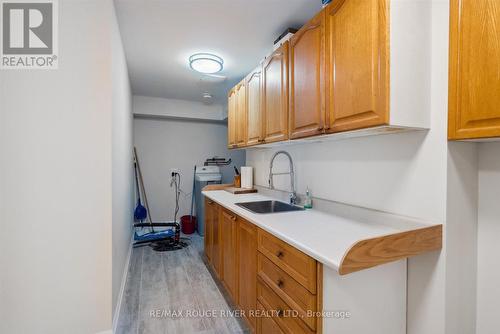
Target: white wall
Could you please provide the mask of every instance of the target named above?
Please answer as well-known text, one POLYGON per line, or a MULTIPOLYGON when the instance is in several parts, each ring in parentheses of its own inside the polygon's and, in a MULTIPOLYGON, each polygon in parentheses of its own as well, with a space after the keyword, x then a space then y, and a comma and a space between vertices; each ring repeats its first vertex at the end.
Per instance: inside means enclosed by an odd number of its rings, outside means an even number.
MULTIPOLYGON (((291 153, 296 166, 298 191, 303 194, 307 186, 311 189, 313 196, 317 197, 420 218, 439 223, 446 223, 447 161, 447 136, 448 24, 448 1, 432 1, 432 33, 428 36, 432 44, 429 67, 431 87, 430 92, 431 130, 426 133, 411 133, 361 138, 328 143, 296 145, 282 148, 291 153)), ((440 252, 434 252, 409 259, 408 280, 408 334, 441 334, 445 332, 445 264, 446 247, 440 252)), ((256 167, 255 181, 258 185, 267 186, 268 170, 271 156, 276 149, 263 150, 251 149, 247 152, 247 164, 256 167)), ((285 175, 281 181, 278 176, 276 185, 281 188, 286 187, 289 181, 285 175)), ((276 171, 288 169, 284 159, 280 159, 276 166, 276 171)))
POLYGON ((446 333, 453 334, 466 334, 475 333, 476 321, 476 271, 478 196, 478 156, 476 143, 450 142, 448 146, 447 207, 447 218, 446 233, 444 242, 446 246, 446 333))
POLYGON ((477 243, 478 247, 477 254, 477 334, 497 334, 500 327, 500 319, 497 312, 500 308, 500 263, 499 259, 500 249, 500 156, 500 143, 483 143, 479 145, 479 162, 478 166, 479 172, 478 236, 477 243))
POLYGON ((2 203, 0 243, 1 265, 0 332, 12 334, 23 333, 94 333, 110 329, 112 318, 112 157, 112 141, 113 103, 118 109, 124 95, 112 97, 112 82, 122 82, 123 76, 112 78, 111 67, 112 60, 110 32, 110 24, 113 20, 113 9, 111 0, 90 0, 86 1, 59 1, 59 69, 50 71, 0 71, 0 146, 1 158, 0 188, 2 203))
POLYGON ((131 244, 133 217, 134 194, 133 185, 133 164, 132 151, 133 145, 132 132, 132 98, 126 61, 116 15, 113 10, 111 25, 112 61, 113 106, 112 113, 112 241, 112 298, 113 316, 117 317, 118 306, 120 290, 126 279, 128 257, 131 244))
POLYGON ((227 112, 225 112, 222 106, 217 104, 207 105, 198 102, 175 99, 169 99, 163 98, 142 96, 134 95, 133 100, 133 111, 135 115, 146 116, 176 118, 195 119, 218 120, 222 120, 227 117, 227 112))
MULTIPOLYGON (((175 202, 174 189, 170 187, 170 170, 175 167, 181 171, 181 188, 183 192, 181 196, 179 217, 185 214, 189 214, 190 210, 194 165, 203 165, 204 160, 215 156, 227 158, 232 158, 234 163, 239 167, 245 163, 245 152, 241 150, 227 150, 227 128, 225 124, 207 122, 161 119, 148 119, 134 118, 134 143, 137 148, 143 174, 153 221, 165 221, 173 219, 175 202)), ((234 174, 232 165, 228 167, 220 167, 224 174, 224 181, 229 182, 234 174)))
POLYGON ((448 181, 448 205, 446 243, 447 252, 446 257, 446 314, 447 334, 490 334, 497 333, 500 326, 497 311, 500 307, 500 289, 498 285, 500 274, 498 256, 500 252, 499 240, 500 232, 500 208, 498 198, 500 186, 500 143, 473 143, 455 142, 449 144, 448 181))

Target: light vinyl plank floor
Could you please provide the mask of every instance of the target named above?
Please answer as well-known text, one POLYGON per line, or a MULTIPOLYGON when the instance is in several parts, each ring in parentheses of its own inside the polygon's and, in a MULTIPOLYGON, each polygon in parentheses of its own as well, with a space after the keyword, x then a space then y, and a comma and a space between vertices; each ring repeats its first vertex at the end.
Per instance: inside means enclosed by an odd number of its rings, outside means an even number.
POLYGON ((233 308, 227 301, 223 294, 222 290, 214 280, 203 260, 203 238, 194 234, 189 236, 191 240, 188 247, 181 250, 166 252, 155 252, 148 246, 133 249, 117 327, 117 334, 170 334, 211 333, 216 334, 249 333, 242 320, 227 315, 233 308), (188 317, 184 316, 188 312, 216 312, 217 316, 194 316, 188 317), (183 316, 166 315, 165 311, 175 312, 183 316), (151 315, 153 311, 156 316, 151 315))

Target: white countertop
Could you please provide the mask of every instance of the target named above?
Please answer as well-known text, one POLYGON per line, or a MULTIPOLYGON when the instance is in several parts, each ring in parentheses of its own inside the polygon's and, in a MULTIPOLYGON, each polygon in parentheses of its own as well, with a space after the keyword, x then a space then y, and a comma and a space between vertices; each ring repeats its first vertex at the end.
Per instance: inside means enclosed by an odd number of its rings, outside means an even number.
POLYGON ((369 222, 357 220, 335 214, 322 212, 314 209, 310 210, 267 214, 256 214, 234 204, 236 203, 275 199, 257 193, 235 195, 223 190, 214 190, 212 191, 202 191, 205 196, 238 215, 302 251, 325 265, 338 271, 345 253, 358 241, 400 232, 414 228, 413 224, 409 224, 407 229, 374 222, 369 222))

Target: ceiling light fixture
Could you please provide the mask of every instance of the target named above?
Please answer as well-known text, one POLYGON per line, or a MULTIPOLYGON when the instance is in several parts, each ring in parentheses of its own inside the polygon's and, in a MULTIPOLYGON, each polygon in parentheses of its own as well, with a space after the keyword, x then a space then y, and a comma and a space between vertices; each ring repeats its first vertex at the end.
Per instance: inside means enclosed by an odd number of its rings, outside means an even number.
POLYGON ((223 64, 224 62, 222 58, 213 54, 207 53, 198 53, 192 55, 189 59, 189 64, 192 69, 198 72, 207 74, 211 74, 220 72, 223 68, 223 64))

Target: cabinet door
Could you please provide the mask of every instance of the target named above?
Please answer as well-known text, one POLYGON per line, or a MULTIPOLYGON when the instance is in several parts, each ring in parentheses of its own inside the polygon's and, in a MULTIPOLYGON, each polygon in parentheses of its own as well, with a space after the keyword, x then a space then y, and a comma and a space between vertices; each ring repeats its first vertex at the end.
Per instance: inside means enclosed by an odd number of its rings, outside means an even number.
MULTIPOLYGON (((238 291, 240 308, 245 311, 246 315, 256 309, 256 302, 257 298, 256 294, 257 284, 257 230, 256 226, 242 219, 238 219, 239 226, 238 237, 238 245, 239 263, 238 278, 239 286, 238 291)), ((255 329, 255 318, 246 316, 246 318, 253 329, 255 329)))
POLYGON ((204 216, 205 224, 205 229, 204 244, 205 254, 209 262, 211 262, 212 253, 213 235, 213 207, 215 203, 209 199, 205 197, 205 218, 204 216))
POLYGON ((236 112, 237 102, 236 89, 234 88, 232 89, 231 89, 228 95, 228 148, 232 148, 236 147, 236 112))
POLYGON ((246 79, 247 105, 247 145, 254 145, 263 142, 262 127, 261 104, 261 75, 262 71, 261 67, 259 67, 249 74, 246 79))
POLYGON ((239 147, 244 147, 246 144, 246 127, 247 122, 246 117, 247 110, 246 99, 246 87, 244 81, 237 85, 237 90, 236 94, 237 98, 236 117, 236 145, 239 147))
POLYGON ((214 269, 218 276, 220 277, 222 273, 221 269, 222 265, 222 261, 221 260, 222 256, 221 235, 221 226, 219 214, 220 210, 218 205, 214 203, 211 211, 212 213, 212 253, 211 262, 214 269))
POLYGON ((288 139, 288 47, 288 42, 286 42, 269 56, 265 60, 263 65, 262 102, 262 108, 264 120, 264 140, 267 142, 274 142, 288 139))
POLYGON ((221 224, 222 246, 222 281, 234 301, 238 304, 237 283, 238 283, 237 270, 237 218, 234 214, 222 209, 221 220, 220 219, 221 224))
POLYGON ((327 47, 326 58, 327 86, 326 102, 327 110, 327 119, 326 126, 329 132, 334 132, 357 129, 386 124, 389 122, 389 68, 388 33, 389 15, 388 0, 343 0, 331 3, 326 9, 326 43, 327 47))
POLYGON ((450 0, 450 40, 449 97, 449 139, 462 139, 500 137, 500 4, 498 0, 476 0, 472 1, 458 0, 450 0))
POLYGON ((298 138, 321 134, 324 130, 325 106, 325 91, 324 62, 325 46, 324 48, 325 14, 323 10, 315 17, 303 26, 290 40, 290 73, 289 77, 290 85, 290 97, 289 101, 290 123, 290 138, 298 138))

